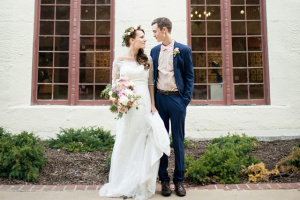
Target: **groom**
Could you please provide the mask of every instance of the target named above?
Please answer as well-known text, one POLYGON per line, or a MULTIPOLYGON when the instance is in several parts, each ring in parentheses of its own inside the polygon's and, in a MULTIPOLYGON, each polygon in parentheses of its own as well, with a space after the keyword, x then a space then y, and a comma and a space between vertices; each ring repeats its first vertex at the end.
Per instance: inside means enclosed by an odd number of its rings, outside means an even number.
MULTIPOLYGON (((193 89, 194 75, 191 50, 188 46, 178 43, 172 39, 171 33, 172 27, 172 22, 167 18, 156 18, 152 23, 152 30, 157 41, 163 43, 156 46, 152 49, 150 54, 153 60, 155 91, 155 98, 156 106, 168 132, 169 132, 169 124, 171 120, 171 127, 175 157, 175 168, 173 176, 173 181, 175 185, 175 191, 178 196, 186 196, 186 191, 183 185, 185 171, 184 148, 185 126, 186 108, 190 101, 192 96, 193 89)), ((164 154, 161 159, 159 169, 159 179, 161 182, 162 187, 161 192, 163 196, 168 196, 171 194, 170 183, 170 178, 167 171, 168 165, 168 156, 164 154)))

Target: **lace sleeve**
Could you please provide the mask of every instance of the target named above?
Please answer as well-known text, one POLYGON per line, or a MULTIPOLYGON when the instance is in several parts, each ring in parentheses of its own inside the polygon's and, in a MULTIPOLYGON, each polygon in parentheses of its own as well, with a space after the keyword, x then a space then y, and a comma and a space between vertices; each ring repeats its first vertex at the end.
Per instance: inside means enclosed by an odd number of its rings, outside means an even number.
POLYGON ((154 75, 153 77, 154 71, 153 66, 153 62, 151 57, 149 57, 149 61, 150 65, 149 72, 148 85, 154 85, 154 75))
POLYGON ((112 78, 112 83, 113 83, 118 79, 120 78, 120 66, 118 61, 116 59, 113 63, 112 78))

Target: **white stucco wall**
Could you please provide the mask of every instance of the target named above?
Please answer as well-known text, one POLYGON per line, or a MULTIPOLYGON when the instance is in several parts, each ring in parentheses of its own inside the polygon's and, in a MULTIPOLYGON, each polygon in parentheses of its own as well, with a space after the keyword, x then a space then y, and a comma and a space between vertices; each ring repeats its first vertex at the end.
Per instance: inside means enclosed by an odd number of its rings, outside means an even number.
MULTIPOLYGON (((209 138, 230 132, 244 132, 249 135, 264 136, 278 136, 287 135, 300 136, 300 78, 300 39, 299 35, 300 27, 300 15, 298 11, 300 7, 300 0, 283 1, 279 0, 267 0, 267 15, 270 85, 271 105, 259 106, 188 106, 186 125, 187 135, 196 138, 209 138)), ((61 127, 65 128, 95 125, 111 130, 114 134, 115 128, 114 115, 109 112, 107 106, 61 106, 45 105, 41 106, 31 105, 32 53, 34 24, 34 0, 23 1, 19 0, 10 0, 9 3, 0 0, 0 113, 0 125, 11 132, 32 131, 44 138, 55 135, 61 127)), ((121 36, 124 29, 135 24, 141 24, 146 31, 147 45, 146 52, 150 53, 150 48, 158 43, 152 37, 150 24, 153 19, 164 15, 173 21, 173 38, 182 43, 187 43, 186 22, 186 0, 115 0, 115 57, 119 56, 126 51, 126 47, 121 47, 121 36)))

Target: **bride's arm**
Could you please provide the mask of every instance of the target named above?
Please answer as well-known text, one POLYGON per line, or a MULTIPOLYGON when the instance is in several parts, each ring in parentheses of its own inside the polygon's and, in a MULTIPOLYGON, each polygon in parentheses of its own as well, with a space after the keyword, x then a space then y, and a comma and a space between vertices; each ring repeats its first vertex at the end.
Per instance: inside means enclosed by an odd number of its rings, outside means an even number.
POLYGON ((155 106, 155 102, 154 89, 154 83, 153 68, 153 63, 151 58, 151 56, 149 60, 150 64, 149 73, 148 86, 150 94, 151 102, 151 111, 153 115, 154 113, 158 111, 157 110, 155 106))

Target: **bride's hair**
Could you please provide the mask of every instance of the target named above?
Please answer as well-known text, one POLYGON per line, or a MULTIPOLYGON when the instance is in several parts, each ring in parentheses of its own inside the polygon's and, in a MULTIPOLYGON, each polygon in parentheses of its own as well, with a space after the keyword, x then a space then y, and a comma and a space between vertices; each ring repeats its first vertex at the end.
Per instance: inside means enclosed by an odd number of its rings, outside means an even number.
MULTIPOLYGON (((140 25, 135 27, 130 27, 126 29, 122 37, 123 39, 122 46, 130 47, 130 39, 133 38, 133 40, 136 36, 136 31, 138 30, 143 32, 144 33, 145 33, 143 29, 142 30, 140 25)), ((139 49, 138 52, 136 60, 140 65, 144 65, 144 69, 146 70, 150 68, 150 65, 149 60, 147 56, 144 52, 144 49, 139 49)))

